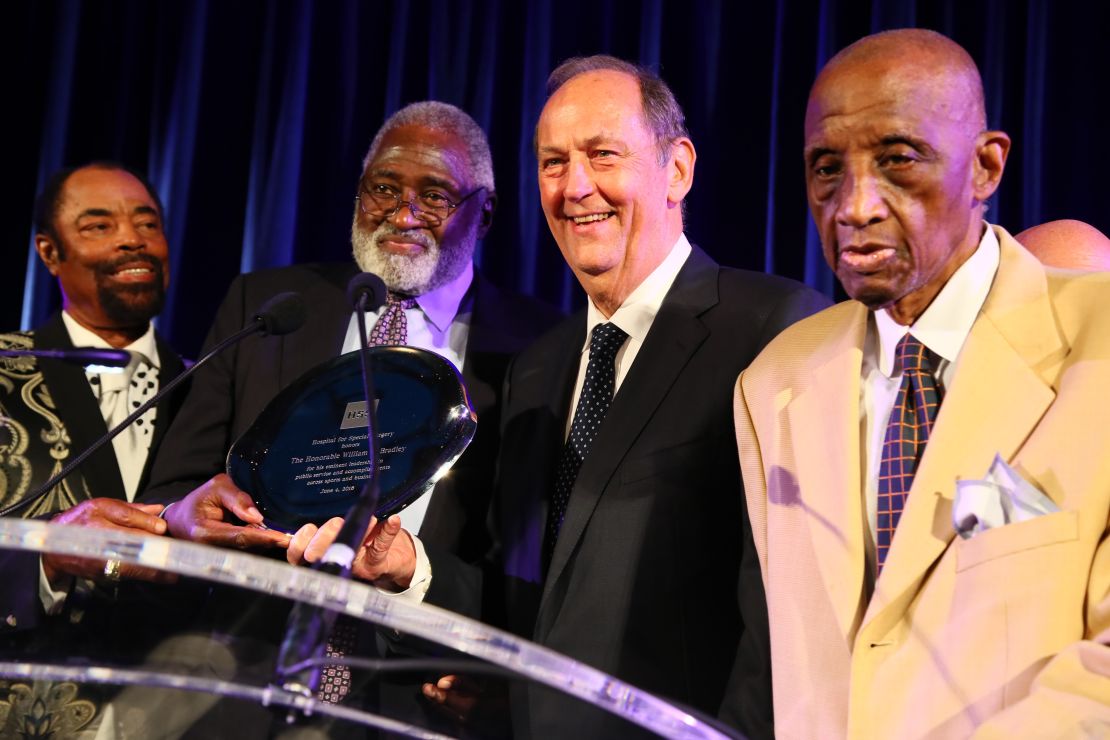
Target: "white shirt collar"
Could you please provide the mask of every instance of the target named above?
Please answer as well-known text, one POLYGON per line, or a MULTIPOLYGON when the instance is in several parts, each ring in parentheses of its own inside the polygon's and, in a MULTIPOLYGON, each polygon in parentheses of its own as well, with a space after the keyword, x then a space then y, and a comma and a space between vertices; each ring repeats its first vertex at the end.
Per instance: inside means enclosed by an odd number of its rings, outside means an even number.
POLYGON ((583 350, 587 349, 593 328, 598 324, 608 322, 614 323, 639 344, 643 342, 665 297, 692 250, 691 246, 684 234, 680 234, 678 240, 664 259, 630 294, 616 311, 607 320, 592 300, 588 298, 586 335, 583 350))
MULTIPOLYGON (((63 309, 62 316, 63 322, 71 341, 75 347, 91 347, 108 349, 112 347, 103 338, 81 325, 67 313, 63 309)), ((160 369, 160 360, 157 349, 153 324, 149 323, 145 333, 133 342, 122 348, 127 351, 140 353, 148 359, 150 365, 160 369)))
MULTIPOLYGON (((922 315, 909 327, 908 332, 925 345, 929 350, 950 363, 955 361, 986 299, 1000 262, 1000 247, 993 229, 984 222, 984 233, 976 250, 954 273, 922 315)), ((895 351, 897 344, 907 332, 907 328, 899 324, 884 309, 873 313, 877 331, 879 368, 889 378, 893 373, 895 351)))
POLYGON ((417 304, 431 323, 441 331, 446 331, 458 313, 460 304, 468 291, 473 280, 474 272, 472 263, 467 263, 461 273, 451 281, 431 291, 415 297, 417 304))

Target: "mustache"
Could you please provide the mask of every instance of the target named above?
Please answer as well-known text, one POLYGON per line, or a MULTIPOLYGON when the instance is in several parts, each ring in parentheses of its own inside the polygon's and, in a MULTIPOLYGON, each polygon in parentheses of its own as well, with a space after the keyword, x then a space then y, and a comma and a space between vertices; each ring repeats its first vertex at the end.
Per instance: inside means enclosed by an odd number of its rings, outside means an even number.
POLYGON ((160 279, 163 273, 163 265, 161 261, 153 256, 145 253, 134 253, 98 263, 95 268, 97 275, 105 277, 112 275, 121 267, 125 265, 134 265, 141 263, 147 264, 160 279))
POLYGON ((407 239, 413 242, 418 243, 428 249, 433 249, 438 247, 438 242, 434 237, 419 230, 402 230, 387 222, 383 222, 372 232, 373 242, 376 246, 383 237, 390 236, 403 236, 407 239))

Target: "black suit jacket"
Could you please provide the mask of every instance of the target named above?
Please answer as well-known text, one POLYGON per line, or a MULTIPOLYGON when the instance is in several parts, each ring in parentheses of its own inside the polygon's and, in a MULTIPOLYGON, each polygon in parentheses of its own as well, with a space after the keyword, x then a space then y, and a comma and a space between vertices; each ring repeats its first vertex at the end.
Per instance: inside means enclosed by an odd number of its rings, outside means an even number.
MULTIPOLYGON (((340 353, 352 314, 345 287, 357 270, 354 263, 302 265, 242 275, 233 282, 217 314, 206 347, 240 329, 266 300, 283 290, 300 292, 309 309, 305 327, 282 337, 250 337, 199 370, 184 408, 168 434, 143 500, 175 502, 225 468, 226 452, 276 394, 305 372, 340 353)), ((511 356, 560 319, 558 312, 532 299, 500 290, 477 275, 466 300, 471 302, 472 310, 462 375, 479 420, 475 438, 447 477, 437 482, 419 534, 428 547, 470 561, 479 560, 491 546, 486 521, 492 489, 500 428, 500 398, 505 372, 511 356)), ((256 664, 245 667, 244 679, 257 680, 272 677, 274 652, 284 625, 287 607, 284 603, 261 607, 261 597, 249 596, 249 610, 259 618, 248 621, 239 598, 220 598, 211 605, 211 620, 219 630, 238 620, 237 634, 252 633, 260 642, 250 648, 256 664)), ((384 686, 378 697, 383 713, 419 723, 426 721, 417 700, 419 685, 406 675, 397 687, 384 686)), ((363 644, 359 651, 374 651, 376 646, 363 644)))
MULTIPOLYGON (((674 282, 579 471, 548 571, 542 571, 543 536, 555 467, 563 446, 571 396, 585 337, 585 311, 576 314, 521 354, 513 363, 507 381, 495 516, 500 546, 494 565, 498 575, 485 577, 483 614, 521 635, 666 698, 716 715, 735 659, 744 666, 730 692, 730 720, 758 737, 771 733, 770 671, 765 601, 746 514, 733 432, 731 396, 736 378, 770 339, 791 323, 828 305, 827 298, 783 278, 721 268, 696 247, 674 282)), ((533 687, 515 696, 513 726, 517 737, 628 737, 635 728, 545 689, 533 687)), ((453 560, 433 557, 429 600, 456 608, 468 606, 477 573, 453 560)))
MULTIPOLYGON (((14 503, 46 481, 53 474, 56 461, 63 465, 109 431, 81 365, 45 359, 20 362, 23 369, 14 375, 17 385, 0 399, 4 412, 0 432, 9 436, 26 435, 27 448, 22 454, 31 473, 29 479, 23 482, 10 454, 3 468, 6 495, 0 502, 4 506, 14 503), (40 405, 44 395, 53 400, 52 412, 61 423, 60 442, 49 444, 44 440, 55 436, 47 417, 26 403, 20 391, 34 385, 34 405, 40 405), (64 448, 68 454, 58 462, 52 456, 64 448)), ((38 627, 44 618, 38 594, 38 554, 0 550, 0 613, 0 634, 19 632, 38 627)), ((67 478, 67 491, 60 486, 42 502, 20 513, 24 516, 46 516, 68 508, 90 497, 108 497, 127 500, 113 446, 107 443, 67 478)), ((60 312, 30 334, 3 335, 0 339, 4 344, 45 349, 73 349, 60 312)), ((140 492, 150 475, 156 453, 170 423, 181 404, 185 391, 182 387, 158 403, 151 446, 139 485, 140 492)), ((162 384, 184 371, 183 361, 160 336, 156 336, 162 384)))

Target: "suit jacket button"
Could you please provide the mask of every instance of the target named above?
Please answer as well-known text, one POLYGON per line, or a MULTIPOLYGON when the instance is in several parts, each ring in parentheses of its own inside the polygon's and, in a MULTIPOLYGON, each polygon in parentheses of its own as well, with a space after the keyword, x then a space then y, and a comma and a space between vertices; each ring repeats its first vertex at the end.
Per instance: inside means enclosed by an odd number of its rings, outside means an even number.
POLYGON ((8 626, 13 628, 17 627, 17 617, 13 614, 9 614, 4 621, 8 626))

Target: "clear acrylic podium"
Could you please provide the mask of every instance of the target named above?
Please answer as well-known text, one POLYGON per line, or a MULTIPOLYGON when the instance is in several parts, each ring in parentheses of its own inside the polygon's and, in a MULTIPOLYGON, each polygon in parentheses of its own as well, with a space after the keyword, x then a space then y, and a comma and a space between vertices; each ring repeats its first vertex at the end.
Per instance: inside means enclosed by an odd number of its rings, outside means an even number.
MULTIPOLYGON (((516 636, 437 607, 390 598, 367 584, 322 574, 314 570, 250 554, 158 537, 13 519, 0 519, 0 549, 48 552, 100 559, 114 559, 187 577, 319 606, 445 647, 489 664, 486 672, 509 673, 565 693, 663 737, 695 740, 737 737, 716 724, 592 668, 516 636)), ((286 707, 296 713, 327 717, 337 721, 374 728, 403 737, 438 738, 451 736, 369 712, 321 702, 267 683, 246 683, 196 671, 166 670, 156 665, 124 666, 89 662, 76 656, 71 660, 45 662, 9 652, 0 662, 0 678, 123 686, 125 691, 161 690, 240 700, 270 707, 286 707)))

